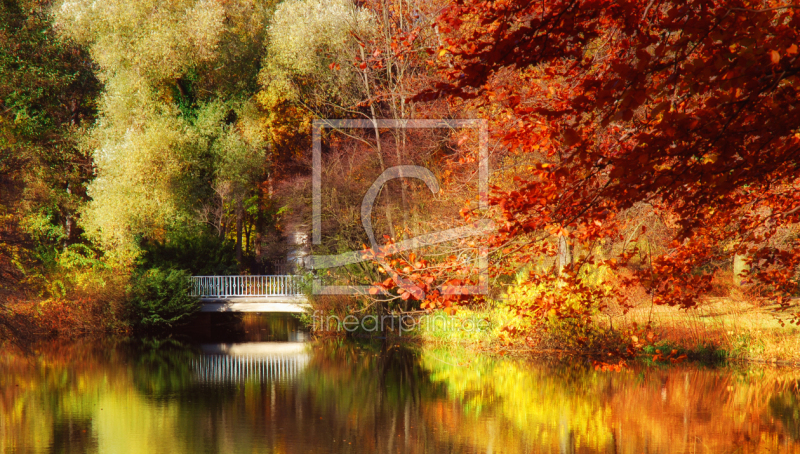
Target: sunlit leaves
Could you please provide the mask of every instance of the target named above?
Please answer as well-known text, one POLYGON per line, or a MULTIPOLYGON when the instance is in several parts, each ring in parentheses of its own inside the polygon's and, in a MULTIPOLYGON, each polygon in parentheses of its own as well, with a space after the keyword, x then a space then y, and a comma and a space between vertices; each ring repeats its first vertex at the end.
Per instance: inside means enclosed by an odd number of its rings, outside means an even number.
POLYGON ((371 12, 354 4, 349 0, 289 0, 281 3, 277 8, 269 28, 266 52, 259 78, 264 89, 259 95, 260 102, 267 107, 286 99, 321 109, 327 103, 350 106, 362 98, 363 84, 353 64, 357 55, 358 39, 365 39, 374 32, 375 23, 371 12))
MULTIPOLYGON (((621 216, 643 202, 675 226, 645 270, 635 271, 641 283, 657 303, 690 307, 710 288, 711 276, 719 264, 731 261, 731 251, 722 245, 736 243, 738 253, 769 257, 752 276, 763 284, 764 294, 783 297, 796 293, 797 243, 782 232, 800 222, 797 140, 800 118, 796 113, 800 67, 796 57, 800 16, 797 9, 780 2, 773 8, 758 10, 746 1, 675 2, 623 1, 485 2, 471 1, 455 2, 439 21, 449 38, 441 51, 458 57, 438 64, 443 84, 420 94, 420 100, 446 95, 469 100, 478 109, 491 109, 503 98, 508 115, 493 117, 497 137, 508 150, 526 152, 553 167, 539 167, 510 184, 499 184, 492 199, 505 223, 495 240, 498 246, 529 235, 562 234, 550 228, 555 224, 586 247, 603 240, 620 241, 621 216)), ((622 253, 620 265, 628 267, 631 254, 622 253)), ((530 256, 523 247, 517 258, 530 256)))
POLYGON ((222 32, 225 10, 221 3, 207 0, 153 0, 132 2, 122 1, 111 1, 97 2, 82 0, 65 0, 55 6, 56 25, 64 34, 89 47, 95 62, 101 66, 104 78, 112 77, 121 69, 136 69, 148 79, 160 79, 177 78, 189 67, 197 62, 213 58, 222 32))
POLYGON ((54 6, 57 27, 63 35, 88 47, 105 85, 100 101, 100 117, 83 146, 93 151, 98 176, 89 189, 92 201, 84 212, 83 223, 89 236, 104 246, 111 256, 127 263, 138 253, 136 237, 161 240, 170 227, 180 228, 207 221, 203 216, 203 206, 221 198, 243 200, 254 178, 264 170, 266 144, 259 111, 250 100, 266 25, 267 5, 246 0, 224 3, 202 0, 154 0, 142 2, 116 2, 62 1, 54 6))

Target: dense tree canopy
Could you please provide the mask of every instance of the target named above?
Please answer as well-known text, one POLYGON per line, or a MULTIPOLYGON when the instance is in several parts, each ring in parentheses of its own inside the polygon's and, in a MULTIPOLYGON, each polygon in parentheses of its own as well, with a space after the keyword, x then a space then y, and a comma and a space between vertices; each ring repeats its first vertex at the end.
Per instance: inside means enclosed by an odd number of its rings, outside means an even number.
POLYGON ((364 119, 367 127, 324 131, 320 139, 325 160, 323 226, 330 239, 317 250, 335 252, 359 250, 365 239, 357 208, 370 182, 389 167, 416 163, 430 169, 441 185, 438 194, 407 180, 382 187, 369 221, 393 244, 453 224, 458 204, 467 220, 491 219, 497 228, 487 237, 400 255, 381 265, 365 262, 329 279, 374 284, 381 303, 425 310, 480 301, 469 295, 444 294, 445 283, 476 284, 477 246, 490 248, 491 299, 504 294, 518 315, 537 323, 552 315, 591 319, 600 312, 624 311, 642 302, 689 308, 726 285, 785 308, 798 293, 800 198, 800 118, 795 107, 800 73, 800 10, 784 0, 555 0, 551 1, 405 0, 239 0, 55 1, 17 0, 0 4, 0 192, 0 279, 18 282, 35 262, 51 274, 68 262, 114 269, 173 267, 206 272, 273 272, 270 262, 285 258, 286 238, 310 226, 311 122, 318 118, 364 119), (379 119, 486 119, 489 125, 490 209, 478 204, 476 162, 480 138, 452 128, 424 132, 379 126, 379 119), (207 252, 208 260, 190 260, 180 251, 192 244, 207 252))
POLYGON ((94 117, 95 101, 99 86, 93 72, 93 64, 87 53, 76 45, 62 42, 52 30, 47 13, 47 5, 34 1, 11 1, 0 4, 0 232, 0 289, 8 291, 36 277, 37 273, 31 269, 34 258, 57 260, 56 256, 78 252, 81 241, 76 221, 78 208, 86 199, 86 185, 93 175, 92 157, 77 144, 94 117))
POLYGON ((164 240, 165 231, 184 228, 204 221, 214 225, 224 237, 223 205, 234 203, 237 220, 237 243, 241 243, 243 205, 264 166, 265 138, 259 128, 259 113, 250 100, 254 90, 267 19, 271 10, 269 3, 247 1, 226 3, 199 1, 103 2, 63 1, 55 7, 56 27, 65 36, 87 47, 99 68, 98 75, 105 85, 99 104, 99 119, 84 144, 93 151, 98 174, 88 190, 92 199, 84 213, 83 221, 89 235, 122 260, 129 260, 137 255, 136 237, 164 240))
POLYGON ((715 1, 504 1, 490 2, 458 0, 443 14, 439 27, 449 35, 437 58, 442 81, 421 95, 422 100, 447 95, 463 100, 495 119, 495 132, 511 153, 527 153, 535 157, 529 170, 507 184, 497 183, 493 199, 503 222, 494 242, 501 244, 523 243, 505 262, 511 264, 529 261, 532 254, 552 251, 551 243, 529 241, 553 234, 590 249, 573 271, 603 259, 608 266, 630 263, 638 251, 624 250, 615 263, 590 248, 607 239, 646 235, 642 220, 624 214, 644 205, 668 227, 662 246, 632 277, 654 297, 655 302, 690 306, 709 288, 714 269, 737 255, 744 255, 753 272, 738 279, 760 283, 769 298, 785 298, 797 293, 797 266, 800 259, 796 229, 800 214, 799 181, 800 119, 796 111, 800 67, 798 41, 799 10, 789 2, 715 1))

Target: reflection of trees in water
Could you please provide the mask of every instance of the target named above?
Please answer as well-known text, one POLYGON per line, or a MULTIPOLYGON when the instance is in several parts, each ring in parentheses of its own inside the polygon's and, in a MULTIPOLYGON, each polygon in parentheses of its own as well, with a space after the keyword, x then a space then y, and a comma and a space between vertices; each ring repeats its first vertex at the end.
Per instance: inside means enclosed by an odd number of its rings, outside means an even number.
POLYGON ((192 358, 197 354, 194 348, 172 339, 133 341, 114 339, 79 339, 71 341, 49 341, 34 345, 35 357, 6 350, 0 358, 0 413, 3 428, 0 432, 0 452, 96 452, 106 450, 117 452, 146 452, 142 446, 160 446, 162 452, 198 452, 184 448, 208 428, 197 422, 227 406, 238 393, 234 387, 203 390, 193 384, 190 367, 192 358))
POLYGON ((307 391, 322 395, 321 405, 334 405, 338 408, 348 408, 352 406, 368 407, 377 403, 385 403, 391 406, 404 406, 408 402, 419 402, 423 396, 438 392, 419 363, 419 352, 397 345, 390 345, 378 343, 357 343, 338 340, 333 342, 317 344, 305 373, 301 385, 307 391), (335 394, 337 399, 324 398, 328 394, 335 394))
POLYGON ((197 348, 170 338, 162 339, 150 338, 138 341, 131 346, 130 354, 132 366, 132 376, 135 387, 145 397, 156 400, 171 400, 182 401, 181 397, 192 397, 196 386, 191 366, 192 360, 200 354, 197 348))
POLYGON ((445 426, 462 428, 452 431, 451 437, 476 449, 486 447, 505 452, 526 452, 530 450, 567 453, 574 452, 578 446, 601 448, 611 445, 613 436, 609 427, 602 421, 604 396, 607 392, 602 376, 592 373, 583 363, 550 361, 529 362, 476 355, 462 350, 442 349, 425 349, 421 357, 422 365, 433 381, 447 390, 448 402, 458 402, 458 412, 445 408, 440 418, 445 426), (482 432, 485 436, 478 445, 471 435, 477 431, 482 432))
MULTIPOLYGON (((145 339, 132 348, 133 382, 137 391, 148 399, 175 410, 175 436, 188 453, 205 451, 208 446, 217 446, 229 436, 229 422, 236 419, 236 414, 240 412, 242 388, 252 387, 253 383, 202 386, 195 379, 192 363, 201 353, 195 345, 183 343, 173 339, 145 339)), ((250 434, 259 432, 253 421, 246 418, 237 419, 235 429, 243 434, 250 434)), ((233 444, 245 442, 248 436, 244 437, 233 444)))
POLYGON ((196 341, 204 343, 259 342, 274 341, 301 341, 305 339, 305 333, 299 320, 293 314, 239 313, 201 313, 196 316, 191 325, 182 330, 196 341))
POLYGON ((274 314, 246 313, 242 319, 242 327, 246 341, 289 341, 293 342, 304 339, 297 337, 302 330, 299 320, 293 314, 274 314))
POLYGON ((73 340, 68 342, 57 340, 43 340, 31 346, 29 351, 21 352, 2 344, 3 353, 0 357, 0 402, 0 452, 34 452, 48 450, 52 452, 94 452, 97 447, 96 437, 92 430, 92 420, 100 399, 99 388, 108 383, 126 382, 114 366, 124 363, 124 356, 116 353, 123 340, 112 337, 99 342, 90 338, 73 340))
POLYGON ((53 424, 53 428, 52 443, 49 451, 55 453, 64 454, 96 452, 98 448, 97 444, 97 440, 92 433, 92 424, 89 418, 82 419, 71 418, 53 424))
POLYGON ((769 401, 769 407, 773 416, 780 421, 793 440, 800 440, 800 399, 798 395, 799 390, 798 385, 800 382, 793 382, 791 388, 771 397, 769 401))
POLYGON ((170 399, 192 387, 193 381, 191 366, 191 361, 199 353, 188 346, 173 339, 145 339, 133 346, 131 354, 133 366, 133 381, 137 390, 147 397, 159 400, 170 399))
MULTIPOLYGON (((527 440, 528 449, 548 452, 572 452, 579 447, 593 451, 612 451, 661 453, 684 452, 734 452, 737 448, 744 452, 800 452, 800 444, 788 442, 786 435, 790 424, 796 424, 797 400, 779 400, 770 405, 792 405, 792 413, 785 414, 783 424, 771 421, 774 410, 768 404, 773 393, 786 389, 795 381, 799 371, 753 367, 741 369, 708 369, 692 365, 664 368, 641 367, 620 373, 601 373, 583 365, 501 360, 442 350, 426 350, 422 360, 433 380, 446 385, 450 399, 461 403, 467 414, 492 418, 527 440)), ((461 427, 469 425, 462 418, 461 427)))
POLYGON ((457 425, 446 426, 434 416, 449 411, 461 412, 461 406, 447 400, 445 386, 432 382, 428 373, 421 365, 419 349, 380 343, 356 343, 339 340, 316 345, 312 359, 298 384, 301 392, 307 394, 315 410, 324 419, 332 422, 326 429, 325 437, 338 440, 347 439, 355 433, 361 434, 353 444, 355 452, 463 452, 468 446, 450 435, 461 430, 457 425))
POLYGON ((171 339, 150 341, 46 343, 35 349, 39 355, 30 359, 10 352, 0 358, 0 419, 0 452, 52 451, 57 452, 142 452, 143 446, 156 447, 163 452, 319 452, 574 452, 675 452, 707 449, 712 452, 800 451, 796 439, 800 430, 800 398, 796 392, 799 371, 767 368, 705 369, 684 365, 667 369, 645 368, 619 373, 600 373, 581 365, 494 359, 458 351, 409 348, 384 344, 360 344, 340 340, 316 345, 309 363, 295 382, 252 378, 226 384, 195 384, 190 362, 199 354, 194 347, 171 339))

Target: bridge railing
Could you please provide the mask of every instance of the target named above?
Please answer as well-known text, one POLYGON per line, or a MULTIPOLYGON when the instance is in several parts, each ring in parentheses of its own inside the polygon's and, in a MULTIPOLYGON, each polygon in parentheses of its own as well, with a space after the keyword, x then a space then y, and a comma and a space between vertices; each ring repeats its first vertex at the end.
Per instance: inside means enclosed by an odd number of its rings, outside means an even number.
POLYGON ((223 298, 236 297, 294 296, 302 294, 301 288, 302 276, 290 275, 253 275, 251 276, 192 276, 193 290, 193 296, 223 298))

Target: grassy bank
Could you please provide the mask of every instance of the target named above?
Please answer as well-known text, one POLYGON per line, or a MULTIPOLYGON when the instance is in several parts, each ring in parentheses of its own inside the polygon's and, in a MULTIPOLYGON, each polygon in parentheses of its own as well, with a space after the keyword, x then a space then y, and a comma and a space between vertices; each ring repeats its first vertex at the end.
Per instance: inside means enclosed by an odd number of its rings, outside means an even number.
POLYGON ((709 299, 694 309, 684 310, 668 307, 638 308, 613 320, 614 325, 626 326, 636 323, 641 326, 651 322, 656 336, 655 346, 667 350, 675 349, 699 358, 723 358, 731 360, 744 360, 761 362, 800 363, 800 328, 785 321, 788 314, 777 312, 770 308, 757 306, 744 301, 725 298, 709 299))
POLYGON ((604 353, 600 350, 612 348, 614 343, 623 344, 630 340, 626 334, 650 325, 653 335, 651 342, 640 338, 640 356, 647 360, 661 351, 664 355, 676 350, 675 356, 686 355, 689 359, 707 362, 717 362, 726 360, 800 364, 800 327, 782 321, 786 315, 767 308, 755 306, 744 302, 721 298, 708 301, 693 309, 685 310, 669 307, 641 307, 615 317, 597 315, 589 344, 577 345, 570 333, 554 329, 538 334, 535 339, 514 333, 503 328, 512 316, 500 306, 476 310, 460 310, 451 317, 455 324, 471 319, 491 320, 491 329, 478 332, 466 332, 461 330, 422 329, 417 332, 423 342, 434 344, 453 343, 488 350, 528 350, 532 352, 560 352, 568 350, 590 354, 604 353))
MULTIPOLYGON (((712 363, 724 361, 747 361, 786 364, 800 364, 800 327, 780 322, 786 315, 767 308, 727 298, 708 299, 695 308, 686 310, 669 307, 644 305, 616 315, 602 313, 595 316, 591 325, 580 332, 570 325, 558 322, 544 323, 544 328, 530 333, 518 328, 519 324, 511 310, 498 301, 475 307, 462 307, 451 313, 440 310, 429 313, 414 313, 414 329, 388 329, 382 334, 372 331, 356 330, 350 334, 360 337, 390 336, 399 337, 432 346, 457 346, 476 351, 521 355, 576 354, 599 358, 608 356, 610 360, 620 357, 630 343, 636 343, 636 355, 650 363, 658 353, 675 358, 685 355, 688 359, 712 363)), ((347 316, 364 317, 364 313, 352 311, 344 300, 333 303, 329 300, 323 305, 315 306, 325 314, 336 314, 342 320, 347 316)), ((325 335, 337 335, 336 330, 327 330, 325 335)), ((669 358, 660 358, 659 362, 669 362, 669 358)), ((343 330, 338 335, 348 335, 343 330)))

